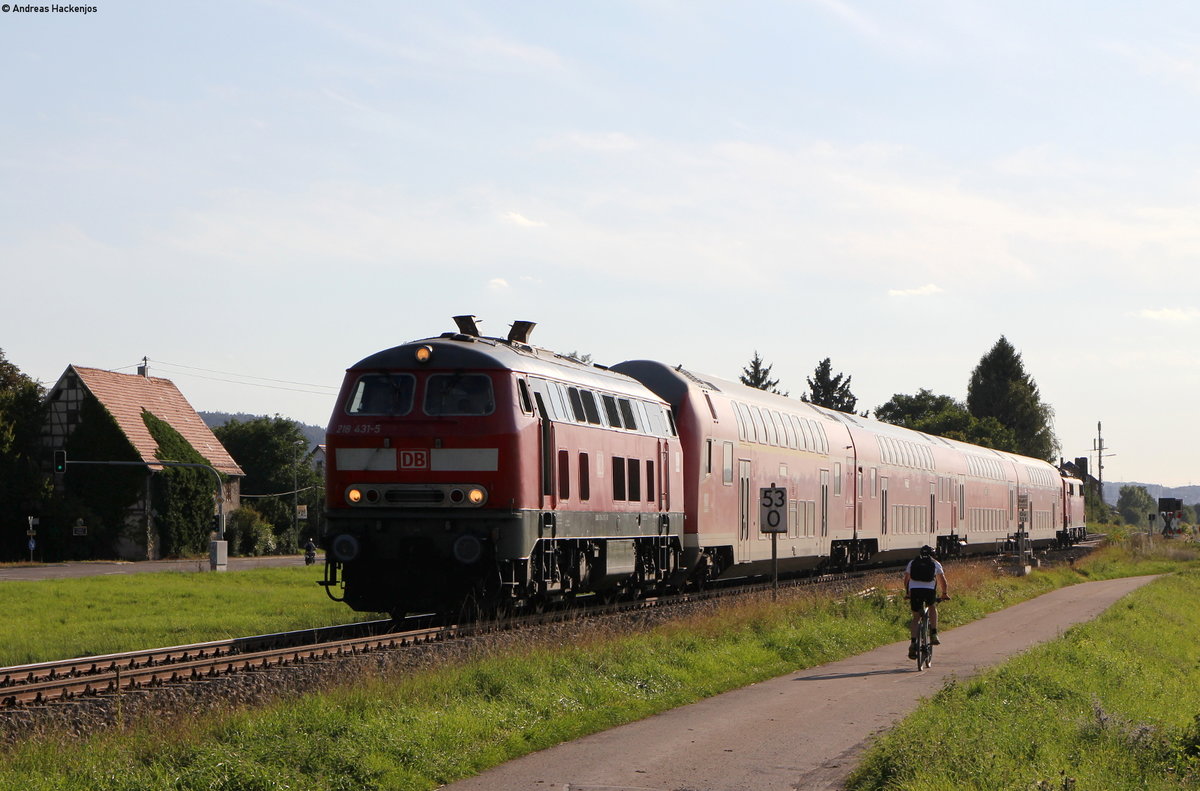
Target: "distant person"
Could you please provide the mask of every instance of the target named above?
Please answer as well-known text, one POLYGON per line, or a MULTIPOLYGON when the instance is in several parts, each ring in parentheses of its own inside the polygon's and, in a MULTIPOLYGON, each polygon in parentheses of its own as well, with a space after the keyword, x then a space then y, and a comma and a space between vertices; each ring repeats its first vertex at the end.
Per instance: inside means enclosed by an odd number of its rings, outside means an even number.
POLYGON ((907 564, 904 574, 905 595, 910 601, 911 613, 909 659, 916 659, 917 645, 921 615, 924 607, 928 605, 930 617, 930 644, 940 645, 938 636, 937 587, 940 581, 942 600, 949 600, 947 582, 942 565, 934 558, 931 547, 927 545, 921 548, 919 555, 907 564))
POLYGON ((304 549, 305 551, 305 561, 306 565, 312 565, 315 561, 317 548, 311 536, 307 541, 304 549))

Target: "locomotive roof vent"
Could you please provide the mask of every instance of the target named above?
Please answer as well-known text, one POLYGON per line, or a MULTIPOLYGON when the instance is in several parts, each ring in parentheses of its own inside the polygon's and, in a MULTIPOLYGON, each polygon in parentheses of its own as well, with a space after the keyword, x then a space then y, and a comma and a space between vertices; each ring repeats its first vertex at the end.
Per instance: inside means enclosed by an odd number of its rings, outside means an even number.
POLYGON ((512 324, 507 338, 509 342, 528 344, 531 333, 537 323, 531 321, 517 320, 512 324))
POLYGON ((458 315, 453 318, 461 334, 473 337, 480 337, 477 321, 475 315, 458 315))

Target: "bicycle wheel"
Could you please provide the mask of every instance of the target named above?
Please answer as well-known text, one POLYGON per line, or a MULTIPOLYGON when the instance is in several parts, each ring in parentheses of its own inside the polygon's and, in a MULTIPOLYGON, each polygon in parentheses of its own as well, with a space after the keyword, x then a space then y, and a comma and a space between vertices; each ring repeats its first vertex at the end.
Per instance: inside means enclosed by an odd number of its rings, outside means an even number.
POLYGON ((917 670, 922 672, 929 647, 928 640, 928 617, 926 615, 921 618, 918 635, 916 657, 917 670))

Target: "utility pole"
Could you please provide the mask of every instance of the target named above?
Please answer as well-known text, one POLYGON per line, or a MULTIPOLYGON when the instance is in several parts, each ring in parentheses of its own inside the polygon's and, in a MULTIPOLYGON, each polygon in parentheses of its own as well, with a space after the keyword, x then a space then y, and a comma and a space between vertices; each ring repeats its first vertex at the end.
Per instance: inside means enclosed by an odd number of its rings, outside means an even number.
POLYGON ((1103 458, 1117 454, 1104 454, 1105 448, 1101 432, 1101 421, 1097 422, 1097 438, 1094 444, 1093 450, 1097 455, 1097 477, 1099 485, 1101 501, 1104 502, 1103 476, 1103 458))

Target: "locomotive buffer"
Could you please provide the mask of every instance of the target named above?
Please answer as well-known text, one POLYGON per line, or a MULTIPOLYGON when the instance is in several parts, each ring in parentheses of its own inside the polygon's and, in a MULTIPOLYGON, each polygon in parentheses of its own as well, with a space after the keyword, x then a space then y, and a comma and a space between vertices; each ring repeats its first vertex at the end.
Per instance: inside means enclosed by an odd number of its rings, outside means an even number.
POLYGON ((786 487, 777 487, 773 481, 770 487, 761 487, 760 492, 760 532, 771 534, 772 564, 772 600, 777 598, 778 578, 777 538, 780 533, 786 534, 788 529, 787 522, 787 492, 786 487))

